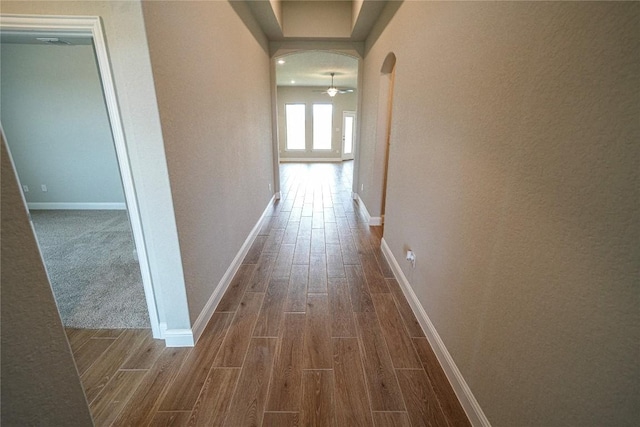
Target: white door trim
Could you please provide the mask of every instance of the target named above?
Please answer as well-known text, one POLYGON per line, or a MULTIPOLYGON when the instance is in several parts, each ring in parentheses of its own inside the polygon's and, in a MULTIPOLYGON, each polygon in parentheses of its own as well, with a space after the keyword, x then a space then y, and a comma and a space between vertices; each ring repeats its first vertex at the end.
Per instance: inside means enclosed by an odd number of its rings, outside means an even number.
POLYGON ((147 255, 145 242, 133 178, 116 94, 102 25, 99 17, 81 16, 48 16, 26 15, 0 15, 0 29, 7 31, 37 31, 70 32, 93 37, 97 63, 106 104, 124 191, 131 226, 138 257, 153 337, 162 339, 162 334, 160 328, 155 296, 147 255))
POLYGON ((356 136, 356 128, 357 130, 356 121, 357 119, 355 111, 343 111, 342 130, 342 160, 353 160, 354 156, 356 136), (352 134, 352 142, 351 153, 345 155, 345 121, 347 116, 353 117, 352 134))

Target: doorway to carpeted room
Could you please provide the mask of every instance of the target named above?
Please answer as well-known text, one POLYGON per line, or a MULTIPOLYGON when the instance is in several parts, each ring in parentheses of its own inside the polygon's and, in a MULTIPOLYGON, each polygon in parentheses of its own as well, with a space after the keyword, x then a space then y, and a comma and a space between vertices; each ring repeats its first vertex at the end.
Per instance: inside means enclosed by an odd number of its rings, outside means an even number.
POLYGON ((135 253, 135 247, 126 210, 30 210, 32 221, 64 326, 68 328, 96 329, 149 328, 150 323, 139 266, 135 253))

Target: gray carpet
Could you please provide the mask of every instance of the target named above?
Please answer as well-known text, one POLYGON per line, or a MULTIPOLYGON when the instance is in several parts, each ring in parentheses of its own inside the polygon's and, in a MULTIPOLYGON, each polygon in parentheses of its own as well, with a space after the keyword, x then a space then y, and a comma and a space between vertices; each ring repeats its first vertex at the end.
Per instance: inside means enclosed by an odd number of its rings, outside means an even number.
POLYGON ((83 328, 149 328, 150 324, 138 261, 134 257, 134 246, 126 211, 32 210, 31 215, 38 240, 63 322, 66 327, 83 328))

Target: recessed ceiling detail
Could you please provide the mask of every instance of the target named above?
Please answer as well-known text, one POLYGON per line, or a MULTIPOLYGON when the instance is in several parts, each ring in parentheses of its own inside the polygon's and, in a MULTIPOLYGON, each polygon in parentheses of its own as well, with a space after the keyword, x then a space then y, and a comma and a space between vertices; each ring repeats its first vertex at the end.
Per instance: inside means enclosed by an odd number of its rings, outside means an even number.
POLYGON ((244 0, 263 31, 270 41, 297 40, 316 38, 357 42, 364 41, 389 1, 385 0, 281 0, 260 1, 252 0, 244 0))
POLYGON ((336 86, 343 88, 348 88, 355 89, 357 85, 358 62, 357 58, 332 52, 322 51, 310 51, 298 53, 290 54, 277 59, 285 59, 285 64, 276 63, 276 81, 278 86, 302 86, 327 87, 331 84, 331 73, 335 73, 334 81, 336 86), (295 85, 290 82, 295 80, 295 85))

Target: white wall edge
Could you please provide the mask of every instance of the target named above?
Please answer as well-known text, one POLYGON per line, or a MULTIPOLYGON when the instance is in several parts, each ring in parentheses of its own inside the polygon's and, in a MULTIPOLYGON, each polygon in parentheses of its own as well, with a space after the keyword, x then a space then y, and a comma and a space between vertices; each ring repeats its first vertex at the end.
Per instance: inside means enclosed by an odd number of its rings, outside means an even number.
POLYGON ((165 329, 164 334, 165 343, 166 347, 193 347, 195 344, 194 337, 191 329, 165 329))
POLYGON ((255 240, 260 230, 262 222, 269 211, 275 200, 275 195, 269 202, 255 225, 251 231, 217 286, 193 325, 192 329, 195 342, 197 342, 211 318, 224 293, 227 289, 245 257, 255 240))
POLYGON ((86 203, 64 202, 31 202, 26 204, 30 210, 126 210, 126 203, 104 203, 98 202, 94 203, 92 202, 86 203))
POLYGON ((193 339, 193 333, 191 329, 167 329, 167 322, 160 322, 159 328, 160 330, 160 337, 153 337, 163 339, 166 347, 192 347, 195 345, 195 341, 193 339))
POLYGON ((365 219, 370 226, 380 226, 384 223, 381 217, 372 217, 367 210, 366 206, 362 200, 359 196, 358 193, 352 192, 353 199, 357 201, 360 211, 365 218, 365 219))
POLYGON ((473 426, 491 427, 491 425, 455 363, 426 312, 417 297, 384 238, 381 239, 381 249, 401 287, 401 288, 420 324, 443 369, 470 421, 473 426))
POLYGON ((379 226, 383 225, 383 219, 380 217, 370 217, 369 220, 369 225, 372 226, 379 226))
POLYGON ((341 157, 333 158, 294 158, 280 157, 280 163, 289 162, 341 162, 343 161, 341 157))
POLYGON ((193 347, 195 344, 193 333, 191 329, 168 329, 166 322, 159 322, 159 337, 153 337, 156 338, 165 339, 165 347, 193 347))
POLYGON ((280 200, 281 198, 281 193, 282 192, 278 191, 274 194, 274 199, 276 200, 280 200))

